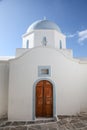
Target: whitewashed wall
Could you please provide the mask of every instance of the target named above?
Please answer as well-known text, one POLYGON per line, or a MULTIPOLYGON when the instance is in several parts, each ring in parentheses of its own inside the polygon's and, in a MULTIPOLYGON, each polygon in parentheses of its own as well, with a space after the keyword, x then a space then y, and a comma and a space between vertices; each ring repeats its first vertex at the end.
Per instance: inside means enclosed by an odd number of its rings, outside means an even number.
POLYGON ((6 114, 7 114, 8 108, 8 87, 9 75, 9 71, 8 62, 6 61, 0 61, 0 117, 1 117, 6 114))
POLYGON ((26 48, 27 44, 26 46, 27 43, 27 40, 29 40, 29 48, 33 48, 34 46, 34 33, 31 33, 23 36, 23 40, 22 47, 25 48, 26 48))
MULTIPOLYGON (((54 82, 56 91, 56 115, 73 115, 80 112, 80 111, 85 110, 86 106, 87 106, 86 101, 86 91, 85 94, 85 98, 84 95, 84 91, 80 91, 83 89, 83 82, 84 84, 84 90, 87 90, 85 89, 87 82, 87 81, 86 77, 82 79, 83 75, 85 76, 82 67, 78 60, 73 60, 73 58, 70 58, 61 53, 57 50, 52 48, 44 47, 39 47, 31 49, 29 52, 27 52, 22 56, 10 61, 10 68, 9 87, 9 94, 8 113, 8 119, 11 120, 32 120, 34 115, 33 108, 34 107, 33 104, 34 100, 33 99, 33 89, 34 83, 38 80, 40 80, 40 77, 38 77, 38 67, 39 65, 43 66, 47 66, 50 65, 51 67, 51 77, 41 77, 41 79, 47 78, 49 81, 49 79, 54 82)), ((87 64, 85 67, 87 68, 87 64)), ((85 71, 86 75, 87 75, 87 74, 85 71)))
POLYGON ((80 104, 80 111, 85 112, 87 112, 87 60, 85 64, 84 62, 80 63, 81 76, 80 74, 81 78, 81 82, 80 80, 82 88, 80 89, 81 93, 80 91, 81 95, 80 100, 81 103, 80 104))
POLYGON ((54 47, 55 45, 55 41, 54 37, 55 39, 54 35, 54 31, 52 30, 36 30, 34 33, 34 37, 35 35, 34 39, 35 39, 34 42, 35 40, 34 47, 38 46, 42 46, 43 45, 42 41, 43 43, 43 37, 46 37, 48 47, 49 46, 54 47))
POLYGON ((17 48, 16 51, 16 57, 19 57, 20 56, 29 50, 29 48, 17 48))
POLYGON ((60 49, 60 40, 62 44, 62 49, 66 49, 66 36, 63 34, 59 32, 55 31, 55 40, 54 44, 55 42, 55 47, 60 49))

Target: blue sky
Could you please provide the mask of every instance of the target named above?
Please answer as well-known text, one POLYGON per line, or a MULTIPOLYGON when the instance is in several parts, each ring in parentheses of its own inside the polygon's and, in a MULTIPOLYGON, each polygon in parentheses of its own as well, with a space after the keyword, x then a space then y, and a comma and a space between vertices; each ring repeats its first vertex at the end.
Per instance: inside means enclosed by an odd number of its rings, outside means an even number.
POLYGON ((67 37, 67 48, 71 48, 73 50, 74 56, 75 57, 87 57, 87 0, 0 0, 0 56, 6 56, 15 55, 15 52, 16 48, 21 48, 22 46, 22 36, 26 31, 29 26, 30 25, 37 20, 42 20, 45 15, 47 19, 52 21, 59 25, 59 26, 62 31, 67 37))

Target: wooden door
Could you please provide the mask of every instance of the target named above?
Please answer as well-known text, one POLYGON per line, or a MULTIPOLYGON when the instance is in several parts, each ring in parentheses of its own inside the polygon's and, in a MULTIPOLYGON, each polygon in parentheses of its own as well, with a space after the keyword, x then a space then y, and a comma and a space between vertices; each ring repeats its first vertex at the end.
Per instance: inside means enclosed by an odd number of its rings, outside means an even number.
POLYGON ((53 89, 52 85, 49 81, 45 80, 38 82, 36 88, 36 117, 52 117, 53 115, 53 89))

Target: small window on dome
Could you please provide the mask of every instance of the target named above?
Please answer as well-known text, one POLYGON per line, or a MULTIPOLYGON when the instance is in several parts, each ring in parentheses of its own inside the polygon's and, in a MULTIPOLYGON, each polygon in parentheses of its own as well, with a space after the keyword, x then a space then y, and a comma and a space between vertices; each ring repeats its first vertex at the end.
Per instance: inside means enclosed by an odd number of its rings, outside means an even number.
POLYGON ((47 45, 47 39, 45 35, 42 40, 42 45, 45 46, 47 45))
POLYGON ((29 48, 29 40, 27 40, 26 43, 26 48, 29 48))
POLYGON ((62 49, 62 41, 60 39, 60 49, 62 49))

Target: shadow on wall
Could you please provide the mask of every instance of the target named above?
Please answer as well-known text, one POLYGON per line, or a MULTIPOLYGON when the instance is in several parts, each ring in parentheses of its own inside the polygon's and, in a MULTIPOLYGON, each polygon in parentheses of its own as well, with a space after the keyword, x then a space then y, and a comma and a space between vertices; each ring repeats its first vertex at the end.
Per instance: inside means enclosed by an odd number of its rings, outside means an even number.
POLYGON ((7 113, 4 113, 1 117, 0 115, 0 120, 7 120, 8 118, 8 117, 7 113))

